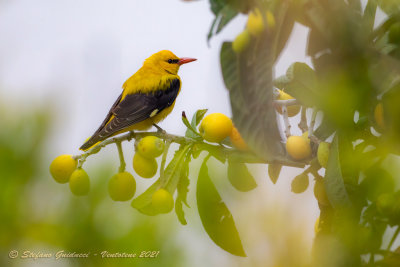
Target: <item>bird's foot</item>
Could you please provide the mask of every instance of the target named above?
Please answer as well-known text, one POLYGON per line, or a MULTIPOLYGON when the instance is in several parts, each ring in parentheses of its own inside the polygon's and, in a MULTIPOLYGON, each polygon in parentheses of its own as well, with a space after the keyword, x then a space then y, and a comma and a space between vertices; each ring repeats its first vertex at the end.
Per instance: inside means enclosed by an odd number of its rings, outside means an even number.
POLYGON ((153 124, 153 126, 157 128, 157 132, 158 132, 165 135, 166 133, 167 132, 156 124, 153 124))
POLYGON ((130 141, 135 135, 134 131, 132 130, 133 131, 129 131, 129 135, 127 140, 130 141))

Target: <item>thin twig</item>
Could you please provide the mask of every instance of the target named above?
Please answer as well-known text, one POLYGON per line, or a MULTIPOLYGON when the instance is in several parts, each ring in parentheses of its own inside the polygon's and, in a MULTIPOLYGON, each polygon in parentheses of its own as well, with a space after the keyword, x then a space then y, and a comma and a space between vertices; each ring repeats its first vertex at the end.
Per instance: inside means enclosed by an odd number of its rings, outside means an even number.
POLYGON ((122 141, 118 141, 115 143, 118 149, 118 151, 120 163, 119 171, 120 173, 125 171, 126 165, 124 158, 121 142, 122 141))
POLYGON ((389 249, 389 252, 391 248, 398 235, 400 232, 400 226, 398 226, 394 234, 391 239, 387 248, 388 251, 389 249))
POLYGON ((291 135, 290 130, 291 126, 289 122, 287 109, 286 106, 282 106, 283 117, 285 126, 285 134, 287 138, 291 135))
POLYGON ((299 103, 300 102, 296 99, 289 99, 287 100, 275 100, 273 101, 275 106, 289 106, 298 105, 299 103))
POLYGON ((73 156, 79 163, 78 167, 81 167, 89 156, 96 154, 101 151, 101 149, 111 144, 118 142, 129 141, 133 139, 140 139, 146 136, 155 136, 161 138, 161 139, 170 141, 171 143, 184 144, 197 144, 201 143, 201 149, 207 151, 211 152, 217 149, 221 150, 221 154, 226 156, 226 158, 231 157, 231 156, 236 157, 243 162, 252 163, 268 164, 273 162, 288 166, 301 168, 310 163, 301 161, 297 162, 285 157, 278 157, 267 160, 257 157, 254 153, 248 152, 239 152, 237 149, 225 147, 221 147, 220 145, 215 145, 192 139, 192 138, 165 133, 159 132, 129 132, 116 137, 105 140, 82 154, 73 156))
POLYGON ((308 131, 308 133, 309 139, 313 141, 313 142, 318 144, 319 142, 318 138, 315 137, 313 133, 315 124, 316 118, 318 111, 317 109, 313 109, 312 117, 311 120, 310 125, 308 131))
POLYGON ((307 131, 308 130, 308 126, 307 121, 306 112, 307 108, 303 106, 301 110, 301 120, 299 124, 298 125, 302 132, 303 133, 307 131))

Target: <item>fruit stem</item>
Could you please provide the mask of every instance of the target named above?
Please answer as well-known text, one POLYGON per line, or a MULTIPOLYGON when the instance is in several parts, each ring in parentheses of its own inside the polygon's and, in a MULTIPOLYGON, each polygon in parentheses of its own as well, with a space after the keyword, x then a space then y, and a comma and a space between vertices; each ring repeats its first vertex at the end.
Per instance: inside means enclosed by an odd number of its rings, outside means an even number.
POLYGON ((398 226, 393 236, 392 235, 392 239, 391 239, 387 248, 387 249, 389 252, 391 248, 398 235, 400 232, 400 226, 398 226))
POLYGON ((126 165, 124 158, 121 142, 120 140, 118 141, 115 142, 115 143, 117 147, 118 151, 119 159, 120 159, 120 163, 119 172, 121 173, 125 171, 126 165))
POLYGON ((287 138, 291 135, 290 130, 291 126, 289 122, 287 109, 286 106, 283 106, 282 108, 283 116, 285 127, 285 134, 287 138))
POLYGON ((277 100, 274 100, 274 105, 277 106, 289 106, 298 105, 299 103, 300 102, 296 99, 279 100, 275 99, 277 100))
POLYGON ((308 129, 306 113, 307 108, 303 106, 301 110, 301 120, 299 124, 298 125, 302 132, 303 133, 307 131, 308 129))

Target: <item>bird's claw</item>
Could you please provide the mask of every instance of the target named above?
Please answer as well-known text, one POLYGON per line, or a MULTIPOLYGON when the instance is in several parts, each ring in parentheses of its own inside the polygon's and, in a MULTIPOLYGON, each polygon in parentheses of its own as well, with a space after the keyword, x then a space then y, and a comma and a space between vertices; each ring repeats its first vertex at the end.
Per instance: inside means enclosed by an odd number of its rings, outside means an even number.
POLYGON ((157 132, 165 135, 166 133, 167 132, 156 124, 153 124, 153 126, 157 128, 157 132))

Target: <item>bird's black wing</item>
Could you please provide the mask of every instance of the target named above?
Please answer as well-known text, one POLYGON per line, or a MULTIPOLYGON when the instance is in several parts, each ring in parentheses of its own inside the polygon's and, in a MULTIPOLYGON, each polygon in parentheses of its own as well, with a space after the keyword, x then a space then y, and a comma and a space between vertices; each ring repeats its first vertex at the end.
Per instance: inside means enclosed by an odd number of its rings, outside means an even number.
POLYGON ((128 95, 123 99, 121 99, 122 94, 114 104, 103 123, 95 133, 80 149, 85 150, 89 148, 96 143, 105 139, 126 128, 156 115, 163 110, 173 104, 179 92, 180 86, 180 79, 173 79, 168 88, 163 90, 162 89, 149 93, 139 93, 128 95), (110 121, 111 115, 115 116, 110 121))

